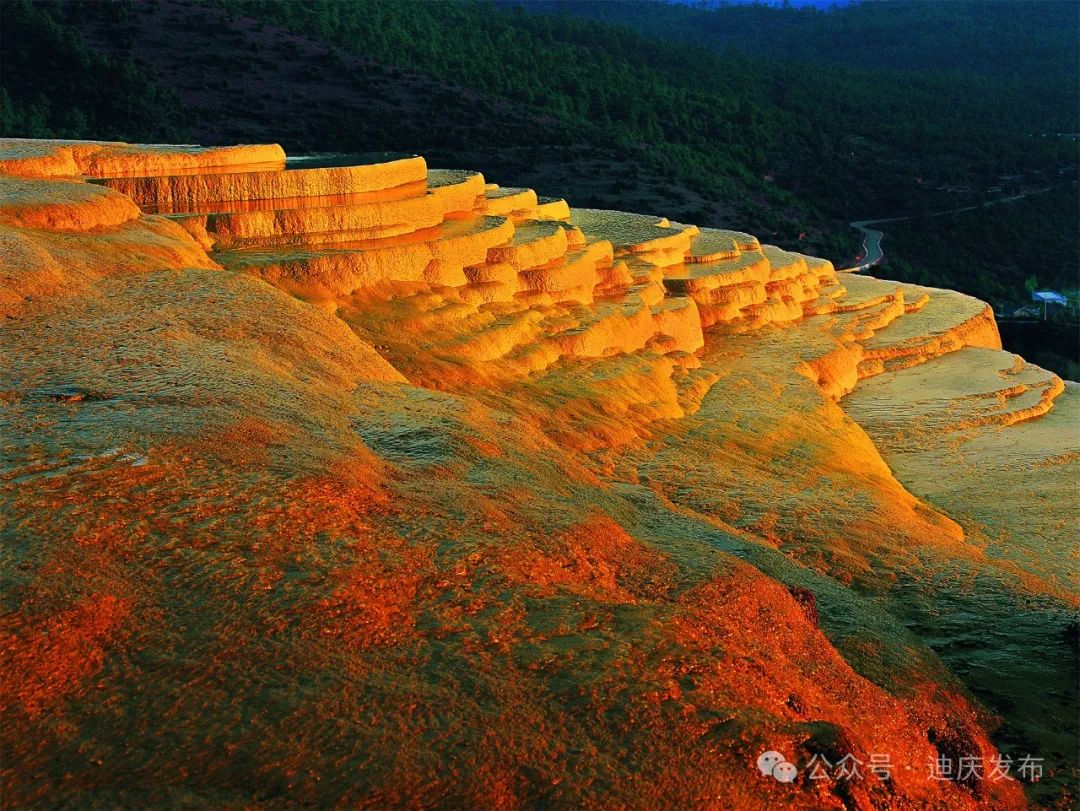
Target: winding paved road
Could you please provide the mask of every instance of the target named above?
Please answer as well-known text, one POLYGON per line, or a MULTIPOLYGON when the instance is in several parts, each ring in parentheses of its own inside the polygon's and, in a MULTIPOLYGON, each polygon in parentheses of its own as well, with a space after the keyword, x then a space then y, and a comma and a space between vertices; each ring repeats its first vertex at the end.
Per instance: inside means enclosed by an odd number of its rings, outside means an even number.
POLYGON ((908 220, 923 217, 937 217, 986 208, 1002 203, 1015 201, 1025 197, 1050 191, 1054 185, 979 204, 925 214, 857 221, 853 221, 849 224, 863 233, 863 250, 857 264, 840 270, 846 272, 857 272, 864 271, 884 260, 884 255, 881 244, 884 235, 882 231, 867 226, 908 220))

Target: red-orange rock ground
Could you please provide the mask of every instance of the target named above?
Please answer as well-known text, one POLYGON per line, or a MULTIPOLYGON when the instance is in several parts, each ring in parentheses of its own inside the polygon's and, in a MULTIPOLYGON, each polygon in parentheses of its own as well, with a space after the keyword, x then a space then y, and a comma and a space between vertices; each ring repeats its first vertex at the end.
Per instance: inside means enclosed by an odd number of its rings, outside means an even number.
POLYGON ((990 309, 961 294, 836 273, 828 262, 780 250, 739 232, 702 229, 653 216, 576 209, 528 190, 496 188, 477 173, 434 171, 412 155, 287 163, 279 147, 199 148, 5 140, 0 143, 0 372, 3 714, 3 803, 9 807, 388 807, 1019 808, 1076 801, 1076 552, 1077 387, 1002 351, 990 309), (1042 782, 990 779, 998 753, 1043 758, 1042 782), (811 780, 813 757, 862 761, 860 778, 811 780), (760 773, 755 761, 766 749, 781 751, 800 771, 791 784, 760 773), (934 780, 931 762, 978 757, 985 776, 934 780), (890 758, 889 780, 869 772, 872 755, 890 758))

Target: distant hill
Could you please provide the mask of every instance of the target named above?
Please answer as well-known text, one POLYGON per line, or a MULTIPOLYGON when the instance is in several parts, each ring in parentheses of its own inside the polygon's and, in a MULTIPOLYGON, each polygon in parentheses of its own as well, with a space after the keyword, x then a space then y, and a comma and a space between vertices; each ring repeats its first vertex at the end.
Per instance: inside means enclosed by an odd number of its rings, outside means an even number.
POLYGON ((729 2, 661 3, 636 0, 605 2, 594 0, 502 0, 534 12, 567 15, 624 25, 654 38, 699 44, 720 51, 730 48, 759 57, 807 62, 842 64, 867 69, 950 72, 1038 84, 1062 95, 1061 121, 1076 123, 1078 114, 1080 51, 1076 46, 1080 25, 1080 3, 1039 0, 989 2, 985 0, 891 0, 887 2, 857 2, 822 10, 829 3, 733 3, 729 2))

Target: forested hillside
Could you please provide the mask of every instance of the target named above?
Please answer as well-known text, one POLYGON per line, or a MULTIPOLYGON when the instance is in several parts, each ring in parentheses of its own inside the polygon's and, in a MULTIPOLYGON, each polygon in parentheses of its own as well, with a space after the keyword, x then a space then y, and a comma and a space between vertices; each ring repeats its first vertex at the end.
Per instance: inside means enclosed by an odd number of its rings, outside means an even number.
MULTIPOLYGON (((651 3, 558 3, 553 10, 544 4, 426 3, 252 0, 241 4, 216 0, 146 4, 7 0, 3 5, 2 102, 3 134, 150 140, 280 140, 291 153, 315 150, 416 150, 438 164, 476 166, 500 182, 566 193, 574 204, 649 210, 707 225, 737 225, 782 245, 848 262, 860 243, 847 221, 955 208, 1028 187, 1067 183, 1075 174, 1077 141, 1058 134, 1078 130, 1074 4, 893 3, 855 4, 834 12, 738 6, 710 10, 651 3)), ((973 270, 941 281, 1000 302, 1005 281, 962 234, 954 235, 956 264, 973 270)), ((1073 287, 1072 273, 1029 244, 1021 246, 1049 284, 1073 287)), ((1040 230, 1076 230, 1068 209, 1038 210, 1040 230)), ((921 279, 935 270, 903 256, 921 279)))
POLYGON ((3 135, 37 138, 58 137, 81 138, 107 137, 125 140, 176 140, 184 135, 182 110, 178 97, 130 60, 88 46, 68 9, 57 3, 37 3, 30 0, 6 0, 0 8, 0 130, 3 135))
MULTIPOLYGON (((661 3, 644 0, 499 0, 535 12, 564 14, 628 26, 657 39, 690 41, 721 51, 730 48, 752 55, 803 62, 828 62, 870 69, 944 72, 1042 84, 1046 92, 1078 97, 1077 83, 1070 81, 1080 67, 1080 54, 1076 47, 1076 30, 1080 22, 1080 4, 1055 0, 1026 0, 1017 3, 988 0, 895 0, 844 4, 828 10, 810 7, 796 8, 760 3, 661 3)), ((1078 112, 1076 103, 1050 112, 1075 125, 1078 112)))
POLYGON ((772 204, 785 201, 786 191, 832 215, 846 215, 856 203, 889 211, 916 209, 928 201, 917 179, 972 180, 1042 168, 1072 159, 1071 145, 1039 137, 1049 111, 1068 110, 1060 96, 1044 103, 1029 84, 1004 84, 981 77, 898 72, 860 71, 838 65, 793 68, 783 48, 761 49, 750 55, 646 41, 625 27, 604 25, 571 17, 526 15, 512 5, 499 14, 479 4, 293 3, 260 0, 244 5, 244 11, 374 58, 454 80, 474 89, 540 108, 585 131, 598 127, 607 139, 623 146, 647 145, 651 160, 673 179, 729 195, 734 183, 760 185, 772 204))

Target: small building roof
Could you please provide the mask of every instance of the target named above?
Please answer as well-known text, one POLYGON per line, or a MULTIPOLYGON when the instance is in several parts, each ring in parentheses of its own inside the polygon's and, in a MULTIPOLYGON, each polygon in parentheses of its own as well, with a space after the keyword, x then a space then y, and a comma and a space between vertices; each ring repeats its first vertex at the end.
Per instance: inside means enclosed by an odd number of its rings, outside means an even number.
POLYGON ((1057 292, 1048 290, 1032 291, 1032 300, 1041 303, 1051 303, 1063 305, 1067 305, 1067 298, 1063 295, 1057 292))

